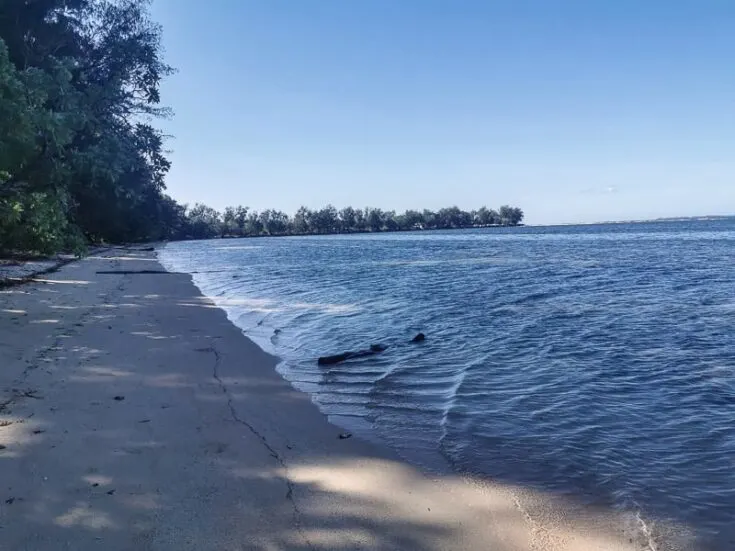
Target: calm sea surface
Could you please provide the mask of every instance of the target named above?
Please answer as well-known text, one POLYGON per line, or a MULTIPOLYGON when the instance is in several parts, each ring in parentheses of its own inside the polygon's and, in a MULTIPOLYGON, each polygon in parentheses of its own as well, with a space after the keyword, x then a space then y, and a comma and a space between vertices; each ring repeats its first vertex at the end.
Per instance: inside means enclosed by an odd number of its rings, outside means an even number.
POLYGON ((196 285, 219 303, 245 332, 284 360, 278 370, 339 423, 391 444, 408 458, 431 468, 447 468, 572 496, 576 499, 634 512, 653 523, 669 519, 693 528, 705 548, 735 550, 735 220, 338 236, 250 239, 171 243, 160 254, 167 269, 193 273, 196 285), (317 356, 366 348, 375 342, 391 345, 383 354, 325 367, 317 366, 317 356), (428 336, 424 344, 407 343, 419 330, 428 336))

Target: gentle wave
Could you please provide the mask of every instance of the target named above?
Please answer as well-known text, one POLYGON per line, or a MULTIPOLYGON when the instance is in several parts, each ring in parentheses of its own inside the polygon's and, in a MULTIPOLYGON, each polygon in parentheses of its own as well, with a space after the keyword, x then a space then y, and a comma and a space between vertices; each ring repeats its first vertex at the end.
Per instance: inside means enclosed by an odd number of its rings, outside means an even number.
POLYGON ((672 522, 692 527, 704 548, 735 549, 735 529, 729 524, 735 513, 735 371, 735 272, 731 267, 734 221, 671 223, 268 239, 249 247, 218 242, 171 243, 160 254, 166 268, 192 273, 196 284, 251 337, 284 360, 278 369, 298 388, 309 393, 323 412, 389 443, 406 456, 430 468, 448 468, 564 494, 584 503, 605 504, 629 511, 645 528, 672 522), (391 346, 382 354, 324 368, 315 364, 317 356, 364 348, 378 341, 391 346), (420 330, 429 336, 426 342, 413 346, 408 340, 420 330))

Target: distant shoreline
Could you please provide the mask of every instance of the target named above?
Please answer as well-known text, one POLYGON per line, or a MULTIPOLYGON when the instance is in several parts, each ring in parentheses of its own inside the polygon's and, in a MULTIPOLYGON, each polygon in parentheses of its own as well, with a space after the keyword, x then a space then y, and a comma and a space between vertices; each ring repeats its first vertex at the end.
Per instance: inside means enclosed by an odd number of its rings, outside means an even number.
POLYGON ((633 224, 661 223, 672 222, 720 221, 726 221, 730 220, 735 221, 735 214, 731 215, 711 215, 680 217, 669 217, 650 219, 619 220, 615 220, 588 222, 569 222, 538 224, 521 224, 525 227, 532 227, 536 228, 545 227, 558 227, 581 226, 633 224))
POLYGON ((524 223, 514 224, 499 224, 438 228, 384 229, 375 231, 371 230, 340 231, 320 233, 293 233, 250 235, 224 235, 205 238, 191 238, 173 239, 170 241, 195 241, 211 239, 269 238, 286 237, 307 237, 349 235, 360 235, 406 233, 415 233, 468 230, 491 229, 536 228, 556 228, 580 226, 592 226, 638 224, 646 224, 676 222, 735 221, 735 215, 707 215, 705 216, 679 217, 633 220, 586 222, 552 223, 544 224, 528 224, 524 223))
MULTIPOLYGON (((250 235, 226 235, 214 237, 214 239, 264 238, 293 237, 329 236, 336 235, 355 235, 378 234, 405 233, 417 233, 447 231, 452 231, 482 229, 516 228, 528 226, 524 224, 506 225, 497 224, 495 225, 473 226, 442 228, 420 228, 381 230, 374 231, 368 230, 341 231, 318 233, 294 233, 272 234, 250 235)), ((201 237, 196 239, 189 239, 171 240, 174 241, 201 240, 201 237)))

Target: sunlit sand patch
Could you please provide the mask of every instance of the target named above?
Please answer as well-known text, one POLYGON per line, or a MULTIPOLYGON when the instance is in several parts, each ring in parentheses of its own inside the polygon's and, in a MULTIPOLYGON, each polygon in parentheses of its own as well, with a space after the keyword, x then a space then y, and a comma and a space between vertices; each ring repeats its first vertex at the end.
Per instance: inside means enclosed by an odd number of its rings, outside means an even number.
MULTIPOLYGON (((375 539, 374 534, 370 529, 351 527, 340 528, 310 529, 303 533, 311 545, 326 549, 342 549, 363 548, 364 545, 368 545, 375 539)), ((298 540, 294 540, 291 545, 297 545, 298 540)))
MULTIPOLYGON (((391 461, 363 459, 359 461, 342 461, 320 464, 290 466, 287 473, 282 469, 275 472, 297 484, 317 488, 328 495, 347 495, 355 500, 355 511, 363 516, 381 515, 389 507, 392 517, 407 521, 420 522, 425 520, 424 508, 415 506, 423 501, 439 514, 442 496, 451 496, 451 500, 464 504, 467 508, 454 522, 465 516, 470 526, 481 513, 491 523, 495 517, 503 520, 498 525, 507 540, 515 541, 518 547, 543 550, 588 551, 592 549, 610 550, 637 549, 648 551, 660 551, 659 541, 676 542, 675 550, 691 549, 694 541, 692 533, 686 526, 658 523, 654 526, 642 522, 639 517, 627 518, 619 512, 609 509, 580 510, 579 506, 562 498, 511 485, 484 483, 479 485, 467 479, 444 477, 438 487, 436 481, 419 475, 407 465, 391 461), (404 493, 412 495, 412 499, 406 501, 394 499, 404 493)), ((247 477, 247 471, 235 471, 234 475, 247 477)))
POLYGON ((113 529, 117 528, 116 524, 111 520, 108 514, 102 511, 94 510, 91 505, 85 502, 78 502, 77 504, 62 515, 58 516, 54 519, 54 523, 60 526, 67 528, 77 526, 95 530, 109 529, 113 529))
POLYGON ((128 371, 109 367, 87 367, 85 368, 81 368, 81 371, 88 373, 92 375, 107 377, 124 378, 133 376, 133 373, 128 371))
POLYGON ((92 316, 92 320, 93 319, 101 321, 115 319, 117 318, 117 316, 113 314, 100 314, 92 316))
POLYGON ((112 455, 122 456, 133 455, 139 455, 145 450, 152 450, 160 448, 161 444, 155 441, 141 441, 139 442, 131 442, 121 446, 112 451, 112 455))
POLYGON ((269 471, 258 468, 249 468, 239 464, 230 470, 231 474, 238 478, 246 479, 275 480, 279 479, 283 477, 282 473, 269 471))
POLYGON ((49 279, 33 278, 33 282, 45 283, 50 284, 62 284, 83 285, 88 285, 92 282, 84 280, 57 280, 49 279))
POLYGON ((131 256, 118 256, 114 257, 88 257, 89 260, 101 260, 105 261, 112 260, 126 261, 157 262, 157 260, 152 258, 139 257, 131 256))
POLYGON ((22 447, 30 443, 31 438, 29 433, 23 429, 23 425, 18 423, 19 419, 4 416, 0 416, 0 444, 5 448, 0 451, 0 459, 17 458, 22 456, 22 447))
POLYGON ((71 349, 71 352, 80 354, 91 355, 98 355, 104 353, 100 350, 95 348, 82 346, 76 346, 71 349))
POLYGON ((169 373, 145 378, 145 383, 149 386, 164 388, 194 388, 196 385, 187 380, 185 376, 177 373, 169 373))
POLYGON ((155 510, 161 508, 161 497, 155 494, 149 493, 144 494, 132 495, 126 495, 121 498, 125 505, 131 508, 146 510, 155 510))
POLYGON ((176 306, 193 307, 205 308, 212 309, 216 309, 218 305, 212 304, 201 303, 183 302, 178 302, 176 306))
POLYGON ((92 475, 87 475, 81 478, 91 485, 97 485, 104 486, 112 484, 113 480, 111 477, 96 474, 92 475))
POLYGON ((149 332, 141 331, 137 331, 135 332, 131 332, 132 335, 145 337, 152 340, 161 340, 174 339, 179 337, 177 336, 165 336, 149 332))
POLYGON ((38 422, 34 422, 10 415, 2 415, 0 418, 0 444, 7 446, 9 448, 3 451, 3 457, 16 456, 20 454, 14 453, 13 448, 20 449, 24 446, 36 443, 44 430, 44 425, 38 422))

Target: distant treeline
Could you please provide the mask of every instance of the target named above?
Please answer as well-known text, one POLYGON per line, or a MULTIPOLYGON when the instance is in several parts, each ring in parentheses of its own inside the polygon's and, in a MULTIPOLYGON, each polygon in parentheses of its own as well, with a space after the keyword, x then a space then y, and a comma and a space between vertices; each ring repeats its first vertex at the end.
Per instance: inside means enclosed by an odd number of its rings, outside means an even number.
POLYGON ((456 207, 443 208, 437 211, 425 210, 408 210, 403 213, 372 208, 358 209, 347 207, 340 210, 330 205, 318 210, 311 210, 303 206, 292 216, 277 210, 252 211, 247 207, 228 207, 222 213, 201 203, 190 208, 181 205, 177 225, 173 232, 172 239, 204 239, 218 237, 243 237, 373 232, 450 229, 495 226, 515 226, 522 222, 524 215, 520 208, 503 206, 496 210, 483 207, 477 210, 464 211, 456 207))

